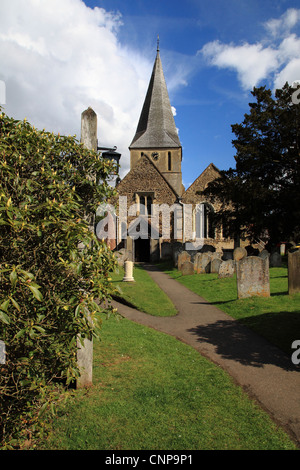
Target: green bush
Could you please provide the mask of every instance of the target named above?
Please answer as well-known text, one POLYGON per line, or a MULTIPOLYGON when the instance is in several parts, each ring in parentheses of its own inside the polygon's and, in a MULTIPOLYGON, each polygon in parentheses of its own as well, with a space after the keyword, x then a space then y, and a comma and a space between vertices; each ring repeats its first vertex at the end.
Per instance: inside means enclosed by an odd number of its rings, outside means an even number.
POLYGON ((110 308, 110 296, 113 290, 108 273, 114 269, 115 261, 113 254, 103 241, 97 240, 93 230, 89 230, 88 214, 94 213, 99 203, 112 195, 113 190, 106 181, 113 167, 98 156, 96 152, 87 150, 72 137, 56 135, 36 129, 25 121, 16 121, 0 111, 0 338, 6 345, 6 359, 4 364, 0 364, 0 447, 6 448, 17 443, 21 436, 25 436, 29 425, 38 422, 39 413, 48 406, 53 406, 55 396, 51 391, 54 383, 61 382, 68 384, 75 381, 78 374, 76 353, 78 334, 82 338, 98 336, 100 326, 96 321, 95 313, 100 310, 100 305, 104 303, 110 308), (92 316, 93 324, 88 321, 87 312, 92 316))

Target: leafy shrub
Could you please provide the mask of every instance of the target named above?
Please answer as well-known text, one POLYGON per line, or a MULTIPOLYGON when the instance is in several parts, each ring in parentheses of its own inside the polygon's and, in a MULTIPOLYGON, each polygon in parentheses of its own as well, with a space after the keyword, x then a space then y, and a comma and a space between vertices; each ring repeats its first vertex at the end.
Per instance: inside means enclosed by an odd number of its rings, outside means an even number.
POLYGON ((50 389, 56 381, 65 381, 68 385, 78 377, 77 358, 77 337, 88 338, 99 334, 99 326, 95 315, 104 303, 108 306, 112 289, 108 272, 114 269, 115 261, 112 253, 103 241, 99 241, 89 226, 88 214, 94 213, 100 202, 112 195, 113 190, 106 181, 113 167, 98 156, 96 152, 87 150, 72 137, 56 135, 36 129, 25 121, 17 121, 1 113, 0 118, 0 338, 6 345, 6 362, 0 365, 0 427, 0 441, 4 447, 24 433, 30 423, 36 422, 36 411, 41 410, 53 402, 53 394, 50 389), (88 322, 87 311, 91 316, 93 323, 88 322))

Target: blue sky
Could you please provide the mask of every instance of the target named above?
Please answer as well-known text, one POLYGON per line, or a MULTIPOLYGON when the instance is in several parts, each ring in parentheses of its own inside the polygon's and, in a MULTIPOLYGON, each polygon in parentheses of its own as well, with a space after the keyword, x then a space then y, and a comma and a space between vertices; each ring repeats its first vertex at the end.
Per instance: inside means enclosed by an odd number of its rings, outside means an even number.
POLYGON ((176 111, 175 119, 183 149, 183 181, 186 187, 212 162, 221 170, 234 166, 231 125, 242 121, 252 97, 250 92, 254 86, 265 85, 273 90, 286 82, 300 79, 300 1, 271 0, 183 0, 46 0, 0 0, 0 80, 6 83, 6 99, 5 112, 17 118, 27 117, 37 127, 60 133, 80 134, 80 113, 88 106, 92 106, 98 114, 98 138, 101 145, 116 145, 122 154, 122 174, 129 170, 129 153, 128 148, 136 128, 155 57, 157 34, 160 38, 160 51, 171 103, 176 111))

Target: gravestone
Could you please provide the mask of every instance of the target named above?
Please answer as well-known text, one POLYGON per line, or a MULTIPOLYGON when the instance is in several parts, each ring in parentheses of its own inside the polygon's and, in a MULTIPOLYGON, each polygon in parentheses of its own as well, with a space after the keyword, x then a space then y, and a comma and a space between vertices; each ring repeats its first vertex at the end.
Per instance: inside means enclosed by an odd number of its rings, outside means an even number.
POLYGON ((165 260, 167 259, 171 259, 172 257, 172 246, 170 242, 163 242, 161 246, 161 258, 165 260))
POLYGON ((179 252, 178 259, 178 270, 181 270, 181 267, 184 262, 192 260, 189 254, 185 251, 184 251, 180 253, 179 252))
POLYGON ((238 247, 234 249, 233 255, 233 259, 236 261, 238 261, 246 257, 247 255, 247 250, 245 248, 241 247, 238 247))
POLYGON ((211 259, 208 253, 197 253, 195 257, 194 264, 194 268, 196 272, 196 273, 200 274, 202 273, 206 273, 210 272, 210 263, 211 259))
POLYGON ((235 272, 235 263, 233 260, 229 259, 230 260, 223 261, 220 263, 218 277, 221 278, 233 277, 233 276, 235 272))
POLYGON ((288 290, 289 294, 294 294, 300 292, 300 250, 299 250, 292 252, 288 252, 288 290))
POLYGON ((125 273, 123 278, 123 282, 130 282, 134 281, 133 274, 133 262, 128 260, 124 262, 124 267, 125 273))
POLYGON ((255 296, 262 297, 270 297, 269 266, 269 257, 264 258, 260 257, 251 256, 236 262, 237 283, 238 299, 255 296))
POLYGON ((219 273, 220 266, 222 262, 223 261, 219 258, 215 258, 211 261, 210 266, 210 272, 213 273, 219 273))
POLYGON ((194 274, 194 264, 190 261, 186 261, 181 265, 181 269, 180 269, 183 276, 186 275, 190 275, 194 274))
POLYGON ((263 250, 259 253, 258 257, 264 259, 268 258, 269 260, 270 255, 268 251, 264 249, 265 250, 263 250))
POLYGON ((282 265, 282 256, 277 252, 275 252, 270 255, 270 267, 281 267, 282 265))

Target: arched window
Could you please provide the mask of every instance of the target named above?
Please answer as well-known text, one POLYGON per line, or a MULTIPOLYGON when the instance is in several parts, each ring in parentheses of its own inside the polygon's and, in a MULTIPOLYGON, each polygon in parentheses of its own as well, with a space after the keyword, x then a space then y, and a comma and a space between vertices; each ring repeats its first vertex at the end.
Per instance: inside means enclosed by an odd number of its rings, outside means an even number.
POLYGON ((144 196, 140 196, 140 215, 145 215, 146 212, 145 201, 146 203, 145 198, 144 196))
POLYGON ((214 209, 210 204, 206 203, 197 204, 197 205, 194 211, 193 221, 194 227, 193 226, 194 233, 196 238, 210 238, 215 239, 215 227, 213 217, 214 213, 214 209))
POLYGON ((151 216, 152 210, 152 198, 149 196, 147 196, 147 212, 148 216, 151 216))
POLYGON ((168 155, 168 171, 171 171, 172 169, 172 162, 171 153, 169 150, 168 155))

